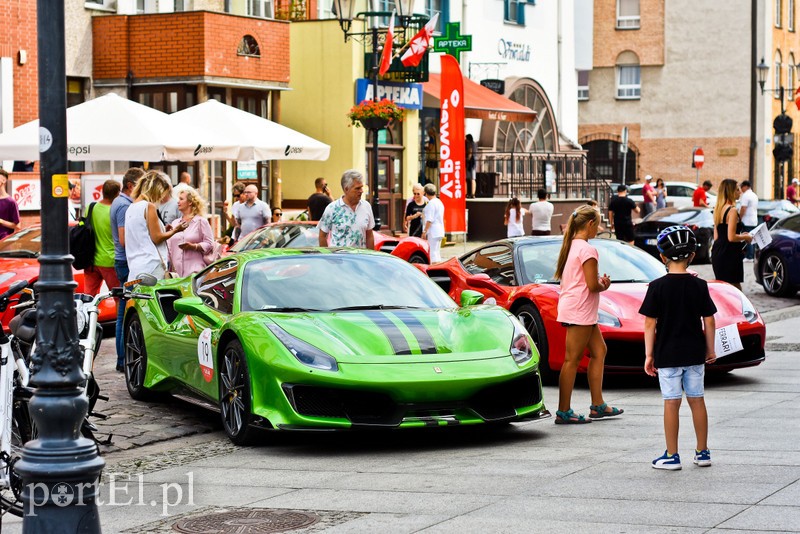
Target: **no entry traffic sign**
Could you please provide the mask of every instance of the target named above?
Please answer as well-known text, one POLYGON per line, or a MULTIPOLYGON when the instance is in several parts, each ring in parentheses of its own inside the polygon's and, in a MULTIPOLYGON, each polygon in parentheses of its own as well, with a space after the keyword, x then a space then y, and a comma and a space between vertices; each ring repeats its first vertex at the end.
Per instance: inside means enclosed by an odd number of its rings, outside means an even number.
POLYGON ((692 167, 694 168, 701 169, 704 164, 704 152, 701 147, 697 147, 693 152, 693 156, 692 167))

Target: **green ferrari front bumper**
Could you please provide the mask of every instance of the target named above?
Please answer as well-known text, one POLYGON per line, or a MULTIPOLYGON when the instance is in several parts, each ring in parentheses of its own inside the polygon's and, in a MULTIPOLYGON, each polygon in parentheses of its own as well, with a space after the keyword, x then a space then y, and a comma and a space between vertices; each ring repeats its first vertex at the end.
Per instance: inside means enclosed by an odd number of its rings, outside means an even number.
POLYGON ((519 368, 510 356, 505 356, 466 362, 364 364, 341 364, 338 372, 328 372, 293 366, 271 366, 270 380, 253 383, 253 413, 270 421, 271 426, 281 429, 406 428, 433 426, 465 425, 533 419, 549 415, 544 406, 540 379, 534 363, 519 368))

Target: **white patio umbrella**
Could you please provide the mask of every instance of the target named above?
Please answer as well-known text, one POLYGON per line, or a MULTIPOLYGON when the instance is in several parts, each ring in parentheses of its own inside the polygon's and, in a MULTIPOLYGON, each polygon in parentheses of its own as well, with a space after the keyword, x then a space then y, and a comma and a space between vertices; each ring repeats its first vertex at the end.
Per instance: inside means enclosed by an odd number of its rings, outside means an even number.
MULTIPOLYGON (((174 145, 179 136, 172 131, 173 127, 166 114, 149 107, 110 93, 67 109, 68 159, 72 161, 161 161, 167 143, 174 145)), ((40 133, 45 135, 41 138, 46 140, 46 132, 40 132, 38 119, 0 134, 0 160, 39 160, 40 133)))
POLYGON ((211 99, 207 101, 169 115, 175 132, 179 132, 181 139, 197 139, 198 143, 188 148, 176 146, 168 146, 165 153, 165 159, 186 161, 199 160, 236 160, 240 161, 287 160, 327 160, 330 152, 330 146, 285 126, 211 99))

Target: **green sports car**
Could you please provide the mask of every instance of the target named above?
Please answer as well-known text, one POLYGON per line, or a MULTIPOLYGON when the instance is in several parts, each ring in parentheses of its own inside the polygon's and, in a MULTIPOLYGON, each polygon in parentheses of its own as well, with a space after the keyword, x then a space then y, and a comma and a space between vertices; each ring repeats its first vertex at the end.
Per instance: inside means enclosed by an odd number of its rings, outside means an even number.
POLYGON ((546 416, 538 370, 539 355, 527 332, 514 316, 498 306, 480 305, 482 294, 466 291, 461 295, 461 307, 417 268, 396 257, 368 250, 324 249, 261 249, 224 257, 191 277, 162 281, 137 288, 137 297, 129 302, 125 315, 125 376, 130 396, 139 400, 163 391, 220 410, 225 433, 238 445, 250 441, 256 428, 291 430, 310 429, 400 428, 509 422, 546 416))

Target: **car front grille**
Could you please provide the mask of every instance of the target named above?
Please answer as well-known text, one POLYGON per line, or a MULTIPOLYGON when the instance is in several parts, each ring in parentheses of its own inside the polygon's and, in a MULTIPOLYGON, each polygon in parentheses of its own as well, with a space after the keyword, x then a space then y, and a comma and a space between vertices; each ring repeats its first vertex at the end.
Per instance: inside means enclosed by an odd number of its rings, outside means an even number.
MULTIPOLYGON (((605 361, 605 367, 611 371, 626 372, 643 372, 645 357, 644 342, 610 340, 606 340, 607 348, 607 355, 605 361)), ((708 369, 712 371, 716 369, 728 370, 733 367, 744 367, 757 364, 764 360, 764 351, 761 345, 761 337, 757 334, 742 336, 743 349, 733 354, 718 359, 717 364, 712 364, 708 369)))
POLYGON ((451 418, 457 423, 455 415, 460 410, 470 410, 486 421, 508 420, 517 416, 517 409, 523 409, 541 402, 542 393, 538 374, 531 373, 522 377, 483 388, 468 400, 451 402, 397 403, 389 395, 378 392, 300 385, 284 384, 283 389, 293 409, 301 416, 348 419, 354 426, 372 426, 391 427, 398 426, 403 420, 419 418, 451 418))

